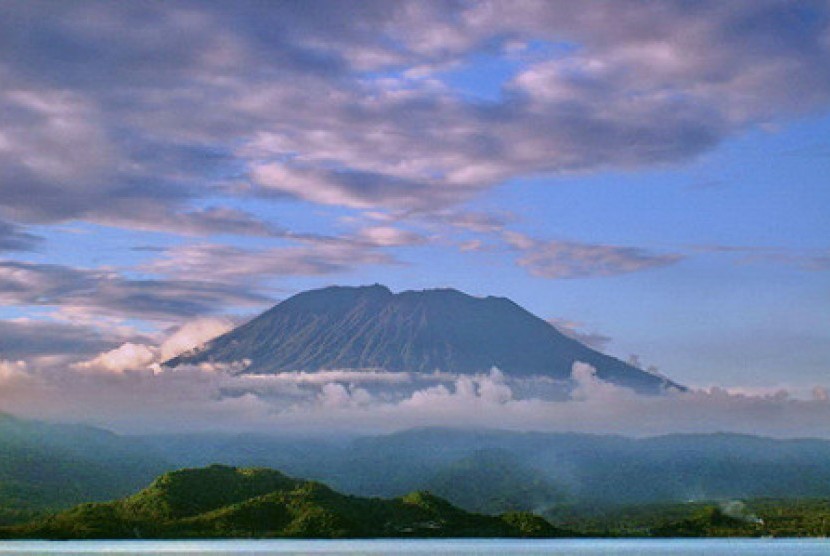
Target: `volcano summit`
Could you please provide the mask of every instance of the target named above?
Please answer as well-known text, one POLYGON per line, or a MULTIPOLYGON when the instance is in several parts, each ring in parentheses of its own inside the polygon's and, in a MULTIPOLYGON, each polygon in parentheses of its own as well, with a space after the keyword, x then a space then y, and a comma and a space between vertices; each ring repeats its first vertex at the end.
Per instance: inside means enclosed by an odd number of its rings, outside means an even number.
POLYGON ((598 378, 645 393, 658 393, 669 386, 678 386, 665 379, 598 352, 563 334, 550 324, 503 297, 474 297, 450 288, 393 293, 383 285, 359 287, 331 287, 300 293, 284 301, 245 324, 191 351, 169 360, 165 365, 171 367, 185 364, 249 362, 243 373, 268 374, 291 371, 315 371, 348 369, 430 373, 436 371, 465 374, 485 372, 496 366, 507 376, 544 376, 561 380, 569 379, 574 362, 584 362, 596 368, 598 378))

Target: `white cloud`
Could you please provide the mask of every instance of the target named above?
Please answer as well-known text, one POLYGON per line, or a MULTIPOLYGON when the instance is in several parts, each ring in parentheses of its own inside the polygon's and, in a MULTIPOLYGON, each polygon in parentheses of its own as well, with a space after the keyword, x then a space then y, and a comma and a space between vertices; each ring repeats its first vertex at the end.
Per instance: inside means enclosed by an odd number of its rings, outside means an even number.
POLYGON ((9 121, 0 134, 0 170, 10 185, 0 202, 23 220, 50 222, 78 218, 140 228, 165 227, 186 234, 212 225, 242 233, 264 233, 262 222, 239 222, 239 214, 178 226, 174 215, 186 212, 187 201, 207 195, 245 173, 264 190, 319 203, 352 207, 435 208, 451 205, 512 178, 573 170, 642 167, 687 160, 737 133, 827 107, 830 97, 827 6, 818 2, 803 10, 784 3, 763 1, 638 3, 518 1, 332 3, 311 12, 292 5, 228 7, 210 1, 186 8, 161 3, 130 10, 118 3, 94 9, 87 5, 46 6, 22 3, 8 9, 2 24, 12 29, 34 22, 35 32, 23 35, 0 29, 14 41, 0 65, 5 91, 0 100, 9 121), (442 71, 475 67, 476 54, 507 57, 519 66, 496 100, 483 105, 455 90, 442 71), (66 37, 63 43, 36 40, 45 35, 66 37))
POLYGON ((426 238, 416 233, 391 226, 371 226, 361 229, 357 236, 372 245, 383 247, 414 245, 424 243, 426 238))
POLYGON ((613 338, 595 331, 585 331, 583 323, 563 318, 553 317, 546 320, 560 332, 565 335, 574 339, 598 351, 604 351, 613 338))
POLYGON ((112 350, 102 353, 91 360, 75 363, 72 368, 83 370, 88 370, 119 373, 124 371, 145 369, 158 360, 158 349, 151 346, 130 343, 128 342, 112 350))
POLYGON ((149 272, 170 276, 187 277, 195 276, 219 282, 223 281, 256 283, 269 278, 289 276, 320 275, 346 271, 357 265, 392 264, 396 259, 373 248, 377 245, 368 245, 362 241, 332 238, 319 240, 308 240, 299 244, 255 250, 219 244, 191 244, 168 249, 161 258, 144 265, 143 269, 149 272))
MULTIPOLYGON (((89 360, 75 363, 70 367, 77 370, 117 373, 141 370, 158 370, 158 364, 201 345, 207 341, 230 330, 233 326, 231 319, 205 317, 188 322, 178 327, 157 346, 127 342, 116 348, 102 353, 89 360)), ((202 370, 214 370, 207 364, 202 370)))
POLYGON ((163 341, 158 349, 161 361, 165 361, 187 351, 191 350, 214 338, 227 332, 234 327, 234 322, 227 318, 215 317, 205 317, 186 322, 174 330, 172 334, 163 341))
POLYGON ((480 375, 423 375, 419 373, 361 373, 350 371, 264 375, 237 374, 240 369, 188 367, 114 373, 94 373, 6 362, 0 365, 0 408, 24 417, 88 422, 123 431, 228 430, 272 430, 277 427, 300 431, 382 432, 424 425, 486 427, 519 430, 563 431, 649 435, 677 432, 712 432, 727 431, 785 437, 806 436, 830 437, 826 425, 830 416, 830 406, 821 387, 811 399, 798 398, 788 392, 752 393, 716 388, 671 391, 662 396, 641 396, 630 390, 601 381, 589 365, 575 364, 570 385, 542 377, 512 378, 496 370, 480 375))
POLYGON ((521 253, 517 261, 518 265, 527 269, 532 275, 544 278, 561 279, 612 276, 668 266, 677 263, 683 259, 684 255, 673 253, 666 254, 654 253, 637 247, 597 244, 569 241, 536 239, 514 231, 504 231, 502 236, 506 243, 521 253))
POLYGON ((9 361, 0 359, 0 381, 5 381, 25 375, 27 365, 25 361, 9 361))

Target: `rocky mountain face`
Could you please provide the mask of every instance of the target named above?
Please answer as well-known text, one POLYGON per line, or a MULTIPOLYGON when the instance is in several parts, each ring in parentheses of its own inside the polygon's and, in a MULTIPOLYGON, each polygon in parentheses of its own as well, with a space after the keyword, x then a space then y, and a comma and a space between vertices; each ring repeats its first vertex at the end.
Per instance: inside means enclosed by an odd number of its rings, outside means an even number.
POLYGON ((497 297, 474 297, 452 289, 441 289, 393 293, 384 286, 375 285, 363 287, 332 287, 300 293, 288 299, 245 324, 188 353, 183 354, 167 362, 168 367, 184 364, 249 362, 244 373, 263 374, 291 371, 314 371, 340 369, 381 369, 386 371, 471 373, 486 372, 495 366, 508 376, 527 376, 540 375, 560 379, 569 378, 574 362, 580 361, 594 366, 600 378, 647 393, 656 393, 672 384, 664 379, 598 352, 559 332, 554 326, 535 316, 507 298, 497 297))

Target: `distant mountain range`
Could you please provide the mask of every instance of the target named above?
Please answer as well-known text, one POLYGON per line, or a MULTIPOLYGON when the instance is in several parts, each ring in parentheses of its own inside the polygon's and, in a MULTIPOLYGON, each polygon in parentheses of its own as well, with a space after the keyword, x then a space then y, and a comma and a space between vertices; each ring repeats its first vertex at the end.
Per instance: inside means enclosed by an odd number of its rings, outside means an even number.
POLYGON ((594 367, 601 379, 649 394, 659 393, 669 386, 680 387, 665 379, 598 352, 561 333, 552 325, 504 297, 474 297, 452 289, 440 289, 394 293, 383 285, 361 287, 331 287, 297 294, 243 325, 167 362, 169 368, 184 364, 249 362, 244 373, 266 374, 290 371, 315 371, 348 369, 417 372, 481 373, 496 367, 509 376, 545 376, 562 380, 569 379, 574 362, 584 362, 594 367))
POLYGON ((5 417, 0 418, 0 524, 21 523, 45 511, 60 510, 82 502, 107 500, 133 493, 162 472, 217 463, 242 467, 270 467, 295 476, 321 481, 348 495, 398 497, 413 491, 428 490, 467 511, 497 514, 509 511, 534 511, 551 518, 587 508, 604 509, 634 504, 761 498, 830 498, 830 440, 782 440, 735 434, 672 435, 640 439, 601 435, 425 428, 378 436, 313 438, 250 434, 212 434, 125 436, 89 427, 47 424, 5 417))
POLYGON ((106 500, 123 495, 144 485, 156 475, 171 468, 171 464, 160 457, 154 456, 149 447, 134 439, 93 427, 74 425, 60 425, 24 420, 0 413, 0 524, 21 520, 40 511, 65 507, 83 502, 106 500))

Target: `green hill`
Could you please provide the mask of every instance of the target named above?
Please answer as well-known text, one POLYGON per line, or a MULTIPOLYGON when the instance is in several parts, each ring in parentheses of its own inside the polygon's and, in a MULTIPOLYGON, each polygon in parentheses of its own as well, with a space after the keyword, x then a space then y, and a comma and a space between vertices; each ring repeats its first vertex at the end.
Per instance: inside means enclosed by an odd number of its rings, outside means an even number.
POLYGON ((385 537, 481 537, 562 536, 563 532, 536 515, 513 513, 498 517, 468 513, 429 493, 417 492, 390 500, 343 495, 317 482, 293 479, 270 469, 244 469, 215 465, 206 468, 182 470, 162 475, 148 487, 132 496, 107 503, 89 503, 27 524, 0 529, 0 538, 84 539, 107 538, 228 538, 251 537, 338 538, 385 537))
POLYGON ((82 502, 108 500, 134 491, 171 466, 139 440, 117 435, 108 431, 80 425, 60 425, 18 419, 0 412, 0 525, 28 519, 41 512, 67 508, 82 502))
POLYGON ((75 539, 155 538, 362 538, 401 537, 551 537, 576 536, 625 537, 693 537, 826 536, 830 531, 830 502, 826 499, 798 500, 764 499, 755 500, 643 505, 609 509, 560 506, 547 512, 548 520, 524 511, 493 516, 467 512, 428 492, 418 491, 391 500, 344 495, 318 482, 295 479, 266 468, 239 468, 215 465, 204 468, 182 470, 164 474, 135 495, 104 503, 88 503, 21 525, 0 527, 0 538, 75 539))

